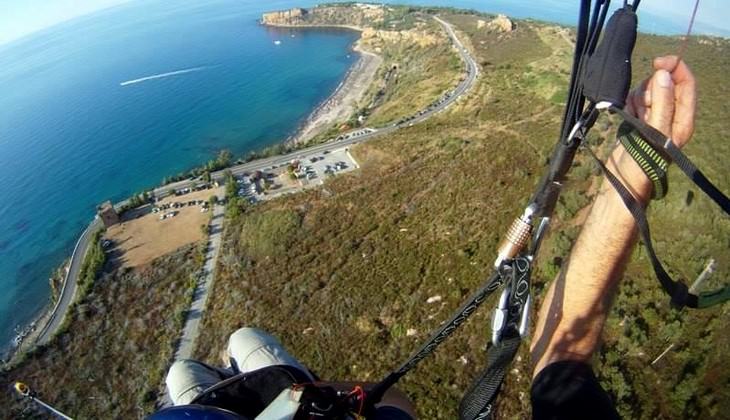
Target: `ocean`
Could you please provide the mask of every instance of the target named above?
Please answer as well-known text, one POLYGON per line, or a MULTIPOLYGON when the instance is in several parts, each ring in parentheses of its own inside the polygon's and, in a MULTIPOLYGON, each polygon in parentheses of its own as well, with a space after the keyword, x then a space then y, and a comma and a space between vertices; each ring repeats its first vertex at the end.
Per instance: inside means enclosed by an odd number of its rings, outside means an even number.
POLYGON ((259 26, 257 20, 264 10, 292 6, 294 2, 209 1, 156 1, 134 2, 57 26, 0 48, 0 266, 0 343, 9 343, 16 325, 24 325, 49 302, 48 275, 70 255, 77 237, 94 216, 95 206, 107 199, 119 201, 138 191, 155 186, 164 178, 203 163, 224 148, 238 155, 284 140, 311 111, 335 89, 357 57, 349 51, 358 34, 341 30, 280 30, 259 26))
MULTIPOLYGON (((357 57, 349 50, 357 36, 354 32, 338 30, 292 30, 265 28, 256 23, 262 11, 314 5, 316 1, 276 0, 263 2, 254 0, 136 1, 67 22, 0 47, 0 251, 0 347, 12 339, 14 326, 26 324, 49 302, 48 276, 69 255, 79 234, 93 217, 95 206, 105 200, 120 201, 135 192, 158 185, 163 177, 182 172, 213 157, 223 148, 240 155, 284 140, 312 110, 334 90, 357 57)), ((573 24, 578 13, 573 2, 518 0, 400 0, 392 3, 444 5, 573 24)), ((662 20, 650 15, 642 21, 642 30, 660 33, 682 33, 687 19, 662 20)))

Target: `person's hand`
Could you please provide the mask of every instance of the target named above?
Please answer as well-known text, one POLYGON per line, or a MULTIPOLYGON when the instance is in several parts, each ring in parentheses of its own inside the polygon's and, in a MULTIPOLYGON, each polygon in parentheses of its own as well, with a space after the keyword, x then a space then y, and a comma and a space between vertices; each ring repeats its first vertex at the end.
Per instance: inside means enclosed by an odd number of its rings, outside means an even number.
POLYGON ((627 99, 627 111, 659 130, 671 139, 675 145, 681 148, 689 141, 693 133, 696 107, 696 85, 694 76, 685 62, 675 56, 657 57, 653 62, 655 73, 630 94, 627 99))

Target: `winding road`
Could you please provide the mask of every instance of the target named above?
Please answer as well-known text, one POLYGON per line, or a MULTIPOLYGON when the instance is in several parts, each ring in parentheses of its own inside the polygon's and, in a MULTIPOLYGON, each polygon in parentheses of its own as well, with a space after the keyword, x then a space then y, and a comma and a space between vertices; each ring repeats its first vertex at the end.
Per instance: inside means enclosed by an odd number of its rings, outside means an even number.
POLYGON ((80 271, 91 240, 95 231, 102 227, 101 221, 96 217, 87 228, 83 232, 76 244, 74 249, 66 276, 58 299, 47 322, 36 339, 36 343, 41 344, 46 344, 54 335, 63 322, 66 313, 73 300, 77 287, 77 282, 80 271))

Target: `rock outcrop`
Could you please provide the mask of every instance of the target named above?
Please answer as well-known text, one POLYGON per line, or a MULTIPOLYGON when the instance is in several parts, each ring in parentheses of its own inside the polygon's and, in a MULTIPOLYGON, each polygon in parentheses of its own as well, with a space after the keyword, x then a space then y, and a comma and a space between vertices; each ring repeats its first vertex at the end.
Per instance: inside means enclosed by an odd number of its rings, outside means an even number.
POLYGON ((415 44, 421 47, 428 47, 440 44, 443 40, 428 32, 415 29, 399 31, 383 30, 378 30, 371 28, 365 28, 362 33, 361 37, 363 42, 373 46, 377 50, 384 43, 391 43, 404 45, 407 44, 415 44))
POLYGON ((498 32, 511 32, 515 27, 514 23, 506 16, 500 14, 495 18, 485 25, 490 30, 494 30, 498 32))
POLYGON ((295 25, 304 23, 304 21, 309 12, 307 9, 299 8, 294 8, 288 10, 265 13, 262 16, 261 23, 268 25, 295 25))

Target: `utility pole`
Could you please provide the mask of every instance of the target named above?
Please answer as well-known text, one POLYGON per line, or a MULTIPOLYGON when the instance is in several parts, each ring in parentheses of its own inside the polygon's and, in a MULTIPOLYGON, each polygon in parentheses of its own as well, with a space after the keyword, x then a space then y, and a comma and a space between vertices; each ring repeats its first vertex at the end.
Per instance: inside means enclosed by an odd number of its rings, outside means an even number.
MULTIPOLYGON (((689 293, 696 294, 702 283, 713 274, 717 267, 717 265, 714 259, 715 258, 711 258, 704 269, 694 282, 689 289, 689 293)), ((671 343, 663 352, 652 361, 650 365, 653 366, 669 352, 673 348, 675 344, 671 343)))
POLYGON ((717 265, 714 259, 715 258, 711 258, 702 272, 691 286, 689 289, 689 293, 695 294, 700 287, 703 282, 712 274, 713 274, 717 267, 717 265))
POLYGON ((674 347, 674 343, 671 343, 659 356, 652 361, 650 365, 653 366, 665 355, 674 347))

